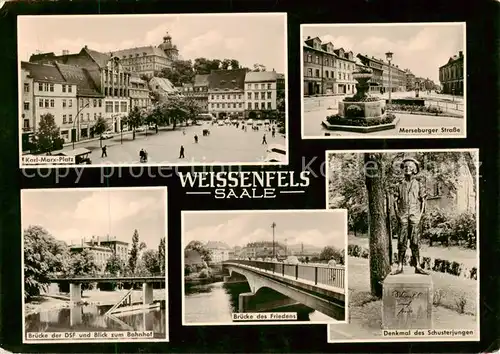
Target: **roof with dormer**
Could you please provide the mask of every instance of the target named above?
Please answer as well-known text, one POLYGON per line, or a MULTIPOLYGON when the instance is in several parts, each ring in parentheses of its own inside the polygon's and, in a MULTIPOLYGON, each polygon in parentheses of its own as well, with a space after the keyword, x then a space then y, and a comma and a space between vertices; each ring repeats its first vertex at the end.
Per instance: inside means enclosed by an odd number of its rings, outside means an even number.
POLYGON ((209 86, 208 84, 210 90, 244 90, 245 76, 247 72, 246 69, 237 69, 233 70, 212 70, 209 76, 209 86))
POLYGON ((94 83, 91 77, 85 68, 83 68, 71 65, 62 64, 56 62, 55 65, 59 70, 59 71, 64 78, 66 82, 77 85, 77 94, 82 96, 105 97, 98 89, 94 83))
POLYGON ((119 58, 119 59, 123 59, 139 57, 146 56, 152 56, 167 57, 163 50, 154 46, 150 45, 146 46, 124 49, 111 52, 110 54, 119 58))
POLYGON ((21 62, 21 68, 29 72, 30 76, 32 77, 34 81, 40 82, 59 83, 66 83, 65 79, 56 66, 48 64, 42 64, 25 62, 21 62))

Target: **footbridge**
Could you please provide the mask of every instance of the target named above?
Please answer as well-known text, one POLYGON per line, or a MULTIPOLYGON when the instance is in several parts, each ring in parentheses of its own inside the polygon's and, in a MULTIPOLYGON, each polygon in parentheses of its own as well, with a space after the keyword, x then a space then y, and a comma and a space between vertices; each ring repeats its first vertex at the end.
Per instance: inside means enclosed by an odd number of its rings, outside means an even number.
POLYGON ((107 283, 111 282, 134 283, 143 283, 143 304, 146 305, 153 303, 153 283, 162 283, 166 281, 166 277, 165 274, 157 274, 142 276, 118 276, 106 274, 96 274, 98 275, 80 276, 66 276, 56 275, 50 276, 48 280, 52 283, 69 283, 70 297, 70 301, 74 303, 78 303, 82 301, 82 284, 87 283, 107 283))
POLYGON ((239 312, 252 312, 267 311, 283 306, 300 303, 339 321, 345 320, 345 270, 344 266, 329 267, 325 265, 294 264, 287 264, 279 262, 274 262, 243 260, 229 260, 222 263, 224 267, 228 270, 230 275, 224 278, 224 282, 248 282, 251 292, 239 294, 239 312), (269 301, 269 289, 282 295, 280 299, 269 301))

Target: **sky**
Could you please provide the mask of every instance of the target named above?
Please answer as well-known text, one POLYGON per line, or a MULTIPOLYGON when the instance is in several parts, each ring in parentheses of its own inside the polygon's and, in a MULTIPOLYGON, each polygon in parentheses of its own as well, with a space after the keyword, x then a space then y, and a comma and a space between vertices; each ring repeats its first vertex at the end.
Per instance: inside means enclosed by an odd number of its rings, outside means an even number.
POLYGON ((120 240, 131 243, 134 230, 138 230, 140 242, 145 242, 148 249, 157 249, 161 238, 166 236, 166 207, 165 198, 166 194, 163 189, 139 188, 103 188, 101 189, 64 189, 42 190, 23 190, 21 195, 22 209, 21 215, 23 230, 32 225, 38 225, 43 227, 58 240, 62 240, 69 244, 78 242, 84 237, 88 239, 93 235, 98 236, 115 236, 120 240))
POLYGON ((304 26, 302 34, 304 40, 309 36, 318 37, 325 42, 332 42, 335 48, 343 48, 347 51, 353 51, 355 56, 360 53, 385 60, 385 52, 394 52, 392 63, 403 69, 408 68, 417 76, 432 79, 435 83, 439 83, 439 67, 447 63, 449 58, 457 54, 461 49, 465 53, 464 25, 460 24, 442 24, 434 25, 426 24, 410 25, 406 24, 396 25, 361 25, 336 25, 304 26))
POLYGON ((344 211, 330 211, 289 211, 279 212, 273 211, 231 212, 227 211, 209 212, 193 212, 183 213, 184 222, 183 231, 183 242, 186 246, 191 240, 197 240, 202 242, 219 241, 226 243, 229 247, 244 246, 249 242, 266 241, 272 241, 272 232, 271 223, 276 222, 275 235, 275 241, 289 245, 302 243, 319 247, 332 246, 341 249, 346 249, 347 215, 344 211))
POLYGON ((285 38, 286 19, 285 15, 275 14, 231 14, 227 15, 211 14, 209 15, 168 15, 84 16, 80 15, 64 16, 18 16, 18 50, 20 59, 25 61, 37 50, 44 52, 53 52, 60 55, 63 49, 78 53, 86 44, 90 49, 105 52, 148 45, 160 45, 167 30, 172 37, 172 43, 178 46, 180 56, 185 60, 200 57, 215 59, 235 58, 244 66, 251 67, 256 63, 265 65, 269 71, 273 69, 284 74, 287 55, 285 38))

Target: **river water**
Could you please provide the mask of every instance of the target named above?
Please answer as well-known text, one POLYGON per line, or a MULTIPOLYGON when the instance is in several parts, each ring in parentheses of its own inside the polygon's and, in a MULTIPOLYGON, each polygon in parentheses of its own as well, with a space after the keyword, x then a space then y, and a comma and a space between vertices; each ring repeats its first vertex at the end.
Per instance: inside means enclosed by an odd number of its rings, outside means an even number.
POLYGON ((81 305, 55 310, 46 311, 26 316, 25 321, 26 332, 71 332, 108 331, 154 331, 154 338, 166 338, 166 316, 165 301, 159 301, 161 308, 127 315, 111 316, 103 316, 110 309, 112 305, 81 305))
MULTIPOLYGON (((184 315, 186 324, 232 324, 232 313, 238 312, 238 304, 239 294, 251 291, 247 283, 241 283, 229 284, 222 282, 210 283, 212 284, 195 285, 185 284, 184 315)), ((337 321, 321 313, 303 305, 291 305, 267 312, 297 312, 297 321, 323 322, 337 322, 337 321)))

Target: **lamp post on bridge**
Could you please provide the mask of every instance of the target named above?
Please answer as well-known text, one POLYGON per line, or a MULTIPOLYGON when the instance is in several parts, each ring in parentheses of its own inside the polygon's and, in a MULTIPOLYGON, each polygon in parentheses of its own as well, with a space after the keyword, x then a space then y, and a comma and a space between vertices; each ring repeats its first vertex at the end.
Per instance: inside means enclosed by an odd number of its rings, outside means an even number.
POLYGON ((275 257, 275 232, 276 224, 274 221, 271 225, 273 236, 272 247, 273 245, 273 260, 275 257))

